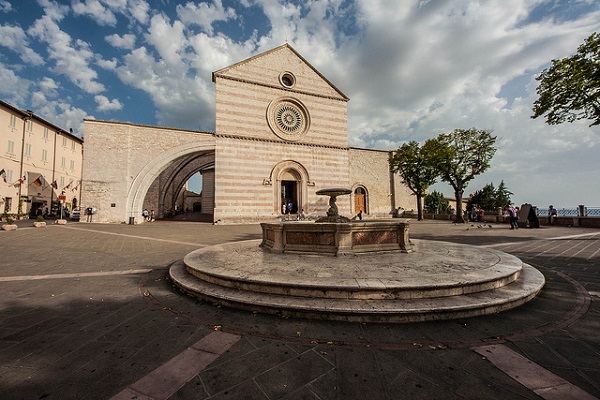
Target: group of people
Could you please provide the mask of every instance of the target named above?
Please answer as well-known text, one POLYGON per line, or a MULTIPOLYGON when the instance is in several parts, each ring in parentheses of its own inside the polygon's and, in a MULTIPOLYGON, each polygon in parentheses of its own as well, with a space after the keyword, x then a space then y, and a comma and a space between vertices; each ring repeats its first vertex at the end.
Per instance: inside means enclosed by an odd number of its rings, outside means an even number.
POLYGON ((152 211, 151 209, 150 214, 147 209, 144 209, 142 212, 142 216, 146 222, 154 222, 155 220, 155 213, 153 209, 152 211))
MULTIPOLYGON (((518 229, 519 207, 514 207, 510 205, 504 209, 509 219, 510 224, 511 228, 509 229, 518 229)), ((548 225, 555 225, 555 221, 558 214, 557 209, 550 205, 548 211, 548 219, 547 221, 548 225)))

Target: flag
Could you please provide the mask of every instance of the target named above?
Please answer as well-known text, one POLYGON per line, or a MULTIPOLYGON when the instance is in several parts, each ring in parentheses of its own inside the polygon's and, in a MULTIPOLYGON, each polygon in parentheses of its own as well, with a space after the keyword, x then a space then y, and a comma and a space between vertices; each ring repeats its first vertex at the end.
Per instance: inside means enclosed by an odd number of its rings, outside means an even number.
POLYGON ((6 182, 7 184, 6 174, 5 169, 1 169, 3 170, 0 170, 0 175, 3 179, 5 184, 6 182))
POLYGON ((67 186, 66 185, 64 189, 69 189, 71 185, 74 181, 71 181, 67 186))
POLYGON ((57 182, 56 180, 52 182, 51 185, 54 189, 57 189, 58 187, 57 182))
POLYGON ((39 178, 35 179, 32 183, 37 186, 40 187, 42 186, 42 182, 41 177, 37 177, 39 178))

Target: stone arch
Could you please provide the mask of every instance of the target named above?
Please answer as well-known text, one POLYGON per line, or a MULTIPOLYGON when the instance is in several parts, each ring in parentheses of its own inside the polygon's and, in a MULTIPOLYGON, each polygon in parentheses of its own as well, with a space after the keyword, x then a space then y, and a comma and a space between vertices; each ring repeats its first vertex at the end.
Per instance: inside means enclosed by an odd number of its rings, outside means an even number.
POLYGON ((311 183, 308 172, 302 164, 293 160, 286 160, 280 162, 272 168, 269 180, 273 183, 273 196, 274 212, 278 214, 282 212, 283 201, 282 198, 282 183, 294 179, 297 183, 297 194, 296 198, 298 211, 305 206, 308 198, 308 187, 311 183))
POLYGON ((126 201, 126 215, 130 217, 135 217, 141 220, 141 213, 143 209, 143 203, 148 191, 148 190, 159 174, 169 167, 170 163, 185 156, 205 152, 211 152, 214 154, 215 147, 214 143, 188 143, 166 150, 156 157, 150 160, 138 173, 134 178, 127 194, 126 201))
POLYGON ((197 172, 203 172, 214 168, 215 162, 213 153, 196 153, 182 157, 173 163, 174 165, 170 167, 163 172, 163 179, 166 183, 164 189, 160 192, 159 203, 159 218, 164 216, 160 213, 167 209, 173 209, 178 195, 188 180, 197 172))

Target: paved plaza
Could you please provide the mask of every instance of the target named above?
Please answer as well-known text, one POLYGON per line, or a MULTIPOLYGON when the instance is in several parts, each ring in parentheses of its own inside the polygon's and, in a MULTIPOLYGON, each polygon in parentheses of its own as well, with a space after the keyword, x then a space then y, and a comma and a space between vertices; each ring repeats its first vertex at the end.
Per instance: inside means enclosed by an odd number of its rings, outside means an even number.
POLYGON ((262 238, 259 224, 216 226, 200 222, 166 221, 136 225, 71 223, 34 229, 29 221, 21 221, 18 231, 0 231, 0 399, 310 399, 592 399, 600 397, 600 230, 560 227, 510 230, 508 225, 454 224, 436 221, 411 222, 410 234, 412 238, 474 245, 474 256, 480 247, 505 251, 542 271, 547 281, 540 295, 526 305, 499 314, 455 320, 399 324, 356 323, 295 319, 222 308, 179 293, 167 279, 169 266, 194 250, 211 245, 262 238))

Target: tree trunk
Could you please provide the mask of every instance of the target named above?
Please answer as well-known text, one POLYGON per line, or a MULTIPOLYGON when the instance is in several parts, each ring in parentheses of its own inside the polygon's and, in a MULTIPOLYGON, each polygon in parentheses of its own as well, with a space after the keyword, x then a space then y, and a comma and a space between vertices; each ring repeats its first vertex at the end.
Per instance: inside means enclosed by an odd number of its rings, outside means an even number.
POLYGON ((423 215, 422 196, 418 194, 416 195, 417 199, 417 220, 419 221, 423 220, 423 215))
POLYGON ((464 190, 455 190, 456 210, 456 223, 465 223, 463 210, 462 207, 463 207, 462 200, 464 190))

